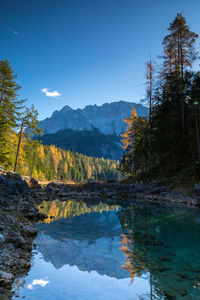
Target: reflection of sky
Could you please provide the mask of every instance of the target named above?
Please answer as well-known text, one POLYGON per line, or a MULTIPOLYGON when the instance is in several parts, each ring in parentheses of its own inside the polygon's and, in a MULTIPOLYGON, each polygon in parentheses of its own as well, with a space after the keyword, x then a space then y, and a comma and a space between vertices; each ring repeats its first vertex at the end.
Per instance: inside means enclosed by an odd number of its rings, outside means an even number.
POLYGON ((31 284, 28 284, 27 288, 29 289, 33 289, 36 287, 34 286, 40 285, 38 286, 44 287, 47 283, 48 285, 49 281, 44 279, 34 279, 31 284))
POLYGON ((55 269, 53 265, 44 261, 39 255, 35 255, 33 263, 33 266, 27 277, 25 287, 21 291, 18 299, 24 299, 23 296, 28 300, 68 300, 81 300, 79 299, 88 300, 111 300, 109 299, 118 300, 132 300, 137 299, 144 294, 149 292, 149 283, 147 279, 140 278, 136 277, 132 285, 130 278, 118 279, 109 277, 105 275, 101 276, 95 271, 90 272, 85 271, 81 271, 75 266, 71 267, 66 265, 59 269, 55 269), (28 289, 34 282, 38 284, 35 284, 33 289, 28 289), (42 282, 47 284, 39 284, 42 282))

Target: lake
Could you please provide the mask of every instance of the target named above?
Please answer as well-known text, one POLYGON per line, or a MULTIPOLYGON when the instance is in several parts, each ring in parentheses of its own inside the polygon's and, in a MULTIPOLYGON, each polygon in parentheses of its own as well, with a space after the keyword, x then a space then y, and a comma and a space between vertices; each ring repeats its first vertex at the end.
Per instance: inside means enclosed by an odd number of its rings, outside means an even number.
POLYGON ((102 204, 88 205, 84 202, 72 200, 62 201, 55 200, 51 202, 43 201, 39 207, 40 211, 47 214, 48 218, 36 225, 39 232, 35 241, 36 246, 33 251, 32 266, 27 276, 16 279, 13 288, 16 294, 12 299, 43 300, 91 300, 112 300, 173 299, 200 299, 200 211, 196 209, 137 202, 133 204, 124 206, 102 204))

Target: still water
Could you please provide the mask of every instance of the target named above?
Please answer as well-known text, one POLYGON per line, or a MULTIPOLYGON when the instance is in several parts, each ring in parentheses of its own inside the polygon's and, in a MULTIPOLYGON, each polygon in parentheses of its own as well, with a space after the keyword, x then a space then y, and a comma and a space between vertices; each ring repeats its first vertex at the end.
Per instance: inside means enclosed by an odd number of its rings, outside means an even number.
POLYGON ((101 203, 97 205, 88 205, 80 201, 60 201, 56 200, 51 202, 43 202, 38 209, 49 216, 44 222, 36 224, 39 232, 35 241, 36 247, 33 252, 32 267, 27 276, 16 280, 13 288, 17 292, 13 299, 42 300, 105 300, 180 299, 200 299, 200 210, 158 205, 146 203, 136 203, 130 206, 110 206, 101 203))

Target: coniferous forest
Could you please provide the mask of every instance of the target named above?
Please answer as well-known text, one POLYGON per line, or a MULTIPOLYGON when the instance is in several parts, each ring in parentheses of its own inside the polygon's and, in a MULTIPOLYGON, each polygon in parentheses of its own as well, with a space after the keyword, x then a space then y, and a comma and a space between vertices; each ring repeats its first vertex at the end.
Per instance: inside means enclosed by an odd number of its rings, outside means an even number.
POLYGON ((95 180, 116 179, 120 178, 120 172, 117 170, 119 162, 108 159, 90 157, 70 151, 60 149, 52 145, 48 146, 44 146, 38 141, 31 137, 42 133, 38 126, 39 122, 37 118, 38 114, 34 107, 28 108, 25 100, 19 100, 18 93, 20 87, 16 81, 17 77, 9 62, 5 59, 0 61, 0 163, 5 169, 15 171, 21 174, 33 177, 40 180, 70 180, 78 182, 85 181, 89 179, 95 180))
POLYGON ((133 107, 131 118, 123 120, 127 123, 127 129, 122 135, 124 154, 121 162, 120 169, 124 172, 133 176, 142 178, 171 177, 177 176, 181 179, 187 177, 187 180, 198 178, 200 173, 200 76, 198 58, 198 34, 191 31, 183 15, 179 13, 169 26, 168 33, 164 38, 162 44, 163 48, 163 52, 156 63, 151 59, 146 63, 146 86, 147 94, 146 101, 149 107, 149 118, 144 118, 138 117, 133 107))

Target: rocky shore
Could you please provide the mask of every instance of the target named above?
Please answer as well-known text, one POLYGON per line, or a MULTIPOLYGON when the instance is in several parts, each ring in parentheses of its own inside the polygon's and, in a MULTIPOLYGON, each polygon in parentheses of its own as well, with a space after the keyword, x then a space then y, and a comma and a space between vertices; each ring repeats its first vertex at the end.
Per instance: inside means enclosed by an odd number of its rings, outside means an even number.
POLYGON ((43 200, 52 200, 57 198, 61 198, 65 199, 70 198, 84 200, 87 202, 100 201, 111 203, 128 202, 128 203, 137 199, 138 200, 159 203, 172 203, 190 206, 194 206, 198 207, 200 204, 200 184, 196 184, 193 190, 190 194, 174 189, 172 185, 168 187, 162 185, 160 181, 156 180, 147 184, 144 184, 140 182, 132 183, 133 184, 125 183, 121 183, 117 182, 107 183, 90 182, 83 184, 76 184, 72 185, 60 184, 56 182, 52 182, 43 188, 40 193, 43 195, 43 200))
POLYGON ((30 265, 31 257, 31 252, 33 248, 33 242, 37 234, 37 231, 34 227, 34 223, 38 220, 46 217, 37 211, 35 204, 39 203, 37 196, 37 190, 41 187, 36 185, 36 181, 32 180, 28 178, 24 178, 17 174, 10 172, 7 173, 0 167, 0 300, 7 300, 12 298, 12 293, 11 291, 13 282, 17 276, 24 275, 29 271, 31 264, 30 265))
POLYGON ((173 186, 168 187, 162 186, 160 182, 156 181, 146 184, 138 182, 132 184, 115 182, 106 183, 90 182, 83 184, 68 184, 52 182, 42 187, 36 180, 11 172, 5 172, 0 166, 0 290, 1 300, 12 298, 12 286, 13 282, 18 276, 27 274, 31 266, 31 253, 33 249, 34 240, 37 234, 37 231, 34 226, 35 222, 44 219, 45 215, 41 214, 36 207, 44 200, 49 201, 57 199, 76 199, 85 201, 88 205, 92 203, 103 202, 110 204, 128 204, 134 201, 145 201, 161 203, 171 203, 199 207, 200 205, 200 184, 196 184, 190 195, 173 189, 173 186))

